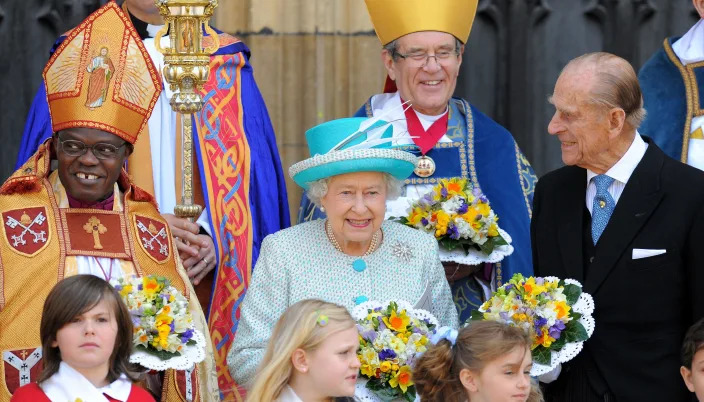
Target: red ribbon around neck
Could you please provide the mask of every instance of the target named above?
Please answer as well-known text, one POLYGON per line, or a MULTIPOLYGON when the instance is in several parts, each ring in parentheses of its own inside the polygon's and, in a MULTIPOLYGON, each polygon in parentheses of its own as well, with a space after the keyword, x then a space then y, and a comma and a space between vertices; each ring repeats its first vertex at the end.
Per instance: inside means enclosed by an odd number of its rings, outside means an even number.
MULTIPOLYGON (((442 137, 447 131, 449 113, 447 111, 426 130, 424 128, 418 116, 412 107, 408 107, 405 111, 408 131, 411 136, 416 138, 412 138, 415 144, 419 147, 422 154, 425 155, 442 137)), ((403 98, 400 103, 404 103, 403 98)))

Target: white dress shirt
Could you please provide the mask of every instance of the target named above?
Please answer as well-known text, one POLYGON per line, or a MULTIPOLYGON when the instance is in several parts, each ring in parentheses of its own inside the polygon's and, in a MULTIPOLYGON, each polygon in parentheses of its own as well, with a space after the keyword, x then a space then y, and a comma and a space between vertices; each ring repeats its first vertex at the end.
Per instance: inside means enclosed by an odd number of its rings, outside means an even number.
MULTIPOLYGON (((393 122, 394 129, 393 134, 398 140, 392 145, 410 145, 415 144, 408 133, 406 118, 401 103, 399 92, 374 95, 371 99, 372 116, 387 115, 386 120, 393 122)), ((413 202, 414 202, 433 189, 434 185, 430 184, 409 184, 404 186, 401 196, 394 200, 387 200, 385 219, 396 217, 405 216, 413 202)), ((416 113, 422 126, 426 130, 436 121, 444 115, 444 113, 436 116, 425 115, 417 112, 416 113)), ((445 133, 438 142, 453 142, 445 133)), ((445 114, 450 109, 448 105, 445 114)))
MULTIPOLYGON (((613 199, 616 205, 627 183, 636 167, 640 162, 646 152, 648 145, 640 136, 636 130, 636 134, 632 143, 623 157, 604 174, 614 179, 608 190, 613 199)), ((599 174, 587 169, 587 180, 586 205, 591 215, 592 212, 593 201, 596 194, 596 185, 591 179, 599 174)))

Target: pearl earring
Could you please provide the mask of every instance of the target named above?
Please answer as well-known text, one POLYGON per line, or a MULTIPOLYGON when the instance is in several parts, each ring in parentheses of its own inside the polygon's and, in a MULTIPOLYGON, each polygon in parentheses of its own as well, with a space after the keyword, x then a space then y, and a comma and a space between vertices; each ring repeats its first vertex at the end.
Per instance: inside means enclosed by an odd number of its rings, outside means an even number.
POLYGON ((324 213, 325 211, 325 209, 322 205, 319 209, 320 211, 324 213))

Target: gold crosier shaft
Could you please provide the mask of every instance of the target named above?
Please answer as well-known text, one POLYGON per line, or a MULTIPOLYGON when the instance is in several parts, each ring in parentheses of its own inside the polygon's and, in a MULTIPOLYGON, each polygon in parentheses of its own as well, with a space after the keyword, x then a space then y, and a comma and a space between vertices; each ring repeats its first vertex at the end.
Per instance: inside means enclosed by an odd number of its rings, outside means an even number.
POLYGON ((154 0, 165 22, 164 26, 156 35, 154 40, 157 50, 164 54, 164 78, 174 93, 169 103, 175 112, 182 114, 182 186, 181 203, 175 206, 174 212, 177 216, 187 218, 193 221, 198 218, 202 210, 202 206, 194 204, 193 189, 193 114, 202 110, 203 102, 200 92, 207 81, 209 73, 210 55, 220 47, 217 33, 210 27, 208 22, 212 15, 218 0, 154 0), (161 47, 161 39, 168 31, 169 37, 169 47, 165 48, 161 47), (209 34, 210 44, 207 48, 203 47, 203 29, 209 34))

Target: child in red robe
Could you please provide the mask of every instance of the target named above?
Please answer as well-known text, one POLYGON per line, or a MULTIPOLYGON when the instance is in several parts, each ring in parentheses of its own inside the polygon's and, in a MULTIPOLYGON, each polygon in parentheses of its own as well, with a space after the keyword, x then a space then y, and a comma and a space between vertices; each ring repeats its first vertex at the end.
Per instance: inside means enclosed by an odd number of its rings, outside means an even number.
POLYGON ((40 335, 44 357, 42 372, 36 383, 30 383, 19 388, 12 397, 11 401, 46 402, 50 401, 153 402, 154 398, 146 391, 133 384, 136 378, 130 369, 129 359, 132 349, 132 338, 133 326, 129 312, 115 289, 102 279, 92 275, 76 275, 60 281, 49 294, 44 304, 40 327, 40 335))

